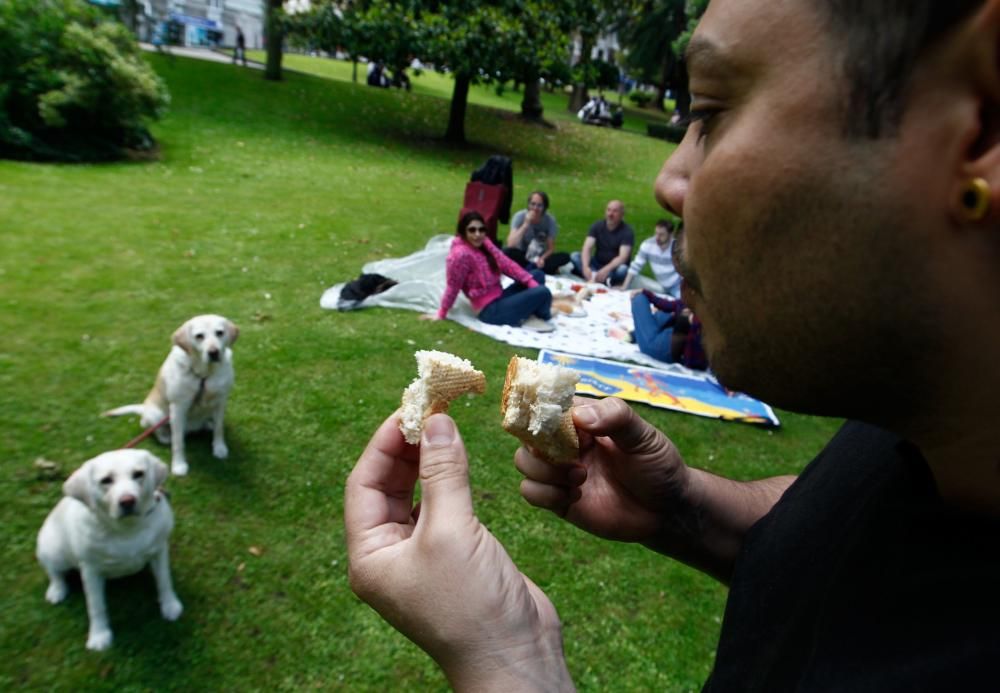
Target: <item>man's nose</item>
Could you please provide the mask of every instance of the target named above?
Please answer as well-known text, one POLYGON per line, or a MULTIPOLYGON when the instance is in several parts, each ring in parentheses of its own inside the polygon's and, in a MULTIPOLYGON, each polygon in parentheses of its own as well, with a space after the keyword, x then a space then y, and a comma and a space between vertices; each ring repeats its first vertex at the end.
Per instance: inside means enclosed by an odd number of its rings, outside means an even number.
POLYGON ((686 135, 682 141, 666 161, 657 177, 655 185, 655 196, 660 205, 683 219, 684 213, 684 205, 689 183, 693 151, 696 146, 688 141, 690 136, 686 135))

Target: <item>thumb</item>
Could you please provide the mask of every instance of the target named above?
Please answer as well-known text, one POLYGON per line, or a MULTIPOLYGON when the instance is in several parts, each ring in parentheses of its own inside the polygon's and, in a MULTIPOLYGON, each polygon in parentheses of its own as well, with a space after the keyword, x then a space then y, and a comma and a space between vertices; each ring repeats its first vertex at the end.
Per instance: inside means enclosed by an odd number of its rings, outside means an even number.
POLYGON ((438 523, 453 524, 455 520, 470 517, 473 513, 469 481, 467 453, 454 421, 446 414, 434 414, 425 421, 420 448, 420 462, 419 471, 422 495, 420 517, 422 522, 432 526, 438 523))
POLYGON ((572 408, 574 422, 578 427, 594 436, 606 436, 612 439, 621 450, 631 453, 637 453, 647 451, 653 447, 659 432, 633 411, 623 400, 613 397, 608 397, 591 404, 572 408))

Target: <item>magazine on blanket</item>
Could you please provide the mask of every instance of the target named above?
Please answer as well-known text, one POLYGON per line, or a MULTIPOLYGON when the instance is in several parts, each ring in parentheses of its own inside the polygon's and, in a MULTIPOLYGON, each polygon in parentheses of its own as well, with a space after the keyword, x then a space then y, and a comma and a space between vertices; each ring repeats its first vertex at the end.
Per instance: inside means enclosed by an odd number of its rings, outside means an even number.
POLYGON ((734 421, 778 428, 780 422, 769 405, 746 395, 726 390, 712 374, 678 367, 670 370, 546 350, 541 350, 537 359, 543 363, 550 363, 573 369, 580 373, 581 378, 576 390, 578 394, 601 397, 614 396, 630 401, 641 402, 655 407, 729 421, 734 421))

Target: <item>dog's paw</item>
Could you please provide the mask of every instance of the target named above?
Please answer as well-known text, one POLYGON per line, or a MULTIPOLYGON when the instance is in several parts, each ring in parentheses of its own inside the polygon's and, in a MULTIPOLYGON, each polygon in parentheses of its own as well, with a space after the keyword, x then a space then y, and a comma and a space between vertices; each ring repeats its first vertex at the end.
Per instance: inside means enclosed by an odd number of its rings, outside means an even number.
POLYGON ((177 620, 183 612, 183 607, 181 603, 174 595, 169 598, 161 602, 161 614, 163 618, 169 621, 177 620))
POLYGON ((90 632, 87 639, 86 648, 95 651, 100 651, 108 649, 111 645, 112 641, 112 633, 110 629, 105 628, 100 630, 90 632))
POLYGON ((213 456, 218 459, 226 459, 228 456, 228 449, 227 445, 223 442, 213 442, 213 456))
POLYGON ((180 476, 188 475, 189 468, 188 463, 184 460, 173 459, 171 465, 171 471, 173 475, 180 476))
POLYGON ((45 597, 48 602, 53 604, 57 604, 63 601, 66 597, 68 593, 67 585, 63 582, 51 582, 45 593, 45 597))

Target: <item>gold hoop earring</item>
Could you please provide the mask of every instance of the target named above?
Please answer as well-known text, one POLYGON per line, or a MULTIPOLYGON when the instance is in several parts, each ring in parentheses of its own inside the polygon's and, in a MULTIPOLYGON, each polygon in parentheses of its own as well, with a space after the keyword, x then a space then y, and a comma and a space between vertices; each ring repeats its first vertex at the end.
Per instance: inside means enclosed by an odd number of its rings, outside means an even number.
POLYGON ((979 176, 970 180, 962 187, 960 198, 960 206, 965 222, 978 222, 985 218, 990 208, 991 189, 987 181, 979 176))

